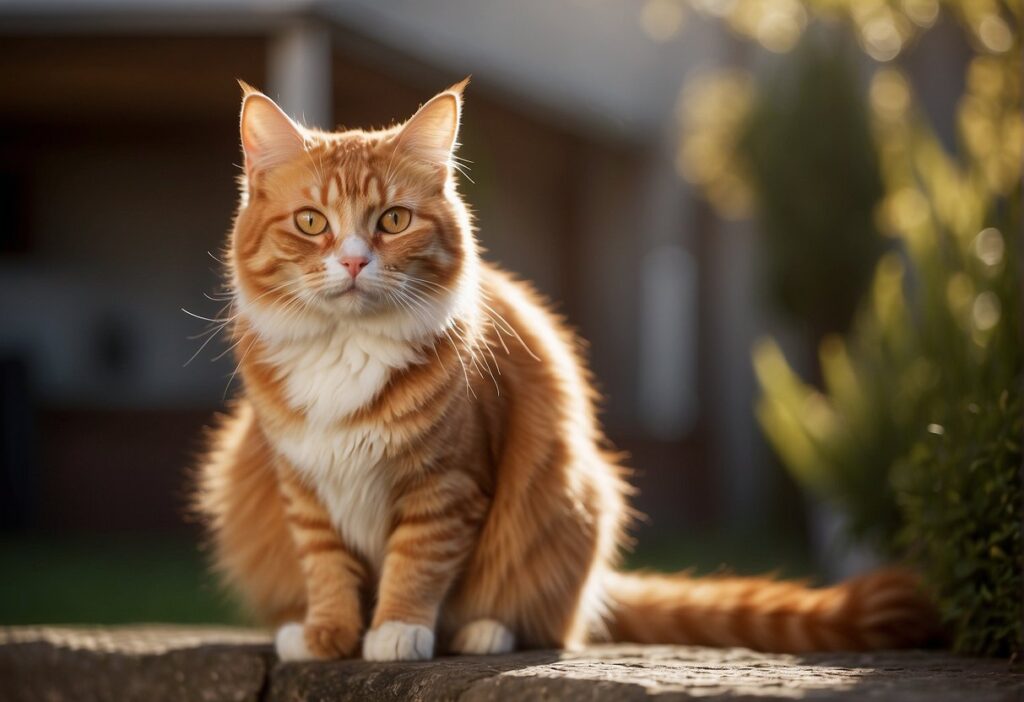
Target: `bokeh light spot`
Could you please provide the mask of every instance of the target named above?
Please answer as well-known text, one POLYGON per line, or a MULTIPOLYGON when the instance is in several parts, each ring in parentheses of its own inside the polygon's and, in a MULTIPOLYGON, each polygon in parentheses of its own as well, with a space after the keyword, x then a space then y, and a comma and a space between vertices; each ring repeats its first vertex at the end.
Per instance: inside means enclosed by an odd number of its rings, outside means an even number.
POLYGON ((972 312, 973 321, 977 330, 982 331, 988 331, 994 328, 998 324, 1001 314, 1001 308, 998 297, 992 291, 985 291, 978 295, 975 299, 972 312))
POLYGON ((910 20, 919 26, 925 28, 931 27, 935 22, 938 16, 939 10, 939 5, 937 0, 903 0, 902 5, 904 12, 910 20))
POLYGON ((862 28, 862 37, 865 50, 874 60, 881 62, 887 62, 898 56, 902 48, 903 42, 892 18, 887 14, 882 14, 864 24, 862 28))
POLYGON ((910 95, 907 81, 899 71, 894 69, 882 69, 876 73, 871 83, 870 92, 870 102, 876 114, 883 118, 890 120, 897 120, 905 114, 910 104, 910 95))
POLYGON ((906 232, 924 223, 927 219, 929 211, 928 201, 920 191, 913 187, 904 187, 889 197, 887 210, 888 222, 898 232, 906 232))
POLYGON ((756 37, 759 43, 770 51, 777 53, 785 53, 789 51, 796 45, 806 23, 806 14, 802 6, 796 3, 777 3, 764 11, 758 21, 756 27, 756 37))
POLYGON ((983 230, 977 235, 974 241, 973 246, 975 254, 979 260, 987 266, 992 267, 999 265, 1002 262, 1004 253, 1004 243, 1002 235, 998 229, 989 227, 983 230))
POLYGON ((995 53, 1004 53, 1011 48, 1013 41, 1011 30, 1002 18, 994 14, 986 14, 977 25, 977 36, 988 50, 995 53))
POLYGON ((682 27, 685 16, 681 0, 648 0, 643 6, 640 16, 640 24, 645 33, 656 42, 664 42, 668 41, 677 35, 682 27))

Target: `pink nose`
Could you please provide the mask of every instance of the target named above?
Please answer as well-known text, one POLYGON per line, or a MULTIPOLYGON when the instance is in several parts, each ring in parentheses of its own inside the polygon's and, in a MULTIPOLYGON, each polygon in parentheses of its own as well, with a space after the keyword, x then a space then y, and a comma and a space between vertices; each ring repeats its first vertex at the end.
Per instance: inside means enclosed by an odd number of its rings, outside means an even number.
POLYGON ((348 256, 340 258, 341 264, 347 269, 352 279, 355 279, 364 268, 365 268, 369 261, 366 257, 358 256, 348 256))

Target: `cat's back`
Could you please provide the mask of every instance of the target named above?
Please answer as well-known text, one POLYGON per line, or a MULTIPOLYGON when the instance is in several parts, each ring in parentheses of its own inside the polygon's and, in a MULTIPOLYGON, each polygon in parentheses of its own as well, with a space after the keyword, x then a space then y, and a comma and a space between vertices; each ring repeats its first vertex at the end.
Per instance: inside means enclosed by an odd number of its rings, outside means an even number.
POLYGON ((594 394, 584 360, 578 352, 580 344, 576 334, 561 316, 553 311, 551 303, 529 283, 489 262, 481 262, 481 312, 486 321, 485 333, 497 359, 498 368, 509 370, 512 376, 506 384, 512 392, 517 386, 539 396, 548 398, 553 408, 589 415, 594 394))

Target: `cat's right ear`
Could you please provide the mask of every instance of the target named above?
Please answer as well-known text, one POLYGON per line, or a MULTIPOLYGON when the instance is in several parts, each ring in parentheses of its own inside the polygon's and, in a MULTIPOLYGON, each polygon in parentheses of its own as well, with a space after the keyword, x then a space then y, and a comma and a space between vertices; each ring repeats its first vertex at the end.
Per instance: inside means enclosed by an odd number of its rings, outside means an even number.
POLYGON ((273 100, 240 81, 244 94, 241 110, 240 127, 242 145, 245 157, 246 174, 251 178, 257 173, 292 160, 305 150, 305 139, 301 128, 287 116, 273 100))

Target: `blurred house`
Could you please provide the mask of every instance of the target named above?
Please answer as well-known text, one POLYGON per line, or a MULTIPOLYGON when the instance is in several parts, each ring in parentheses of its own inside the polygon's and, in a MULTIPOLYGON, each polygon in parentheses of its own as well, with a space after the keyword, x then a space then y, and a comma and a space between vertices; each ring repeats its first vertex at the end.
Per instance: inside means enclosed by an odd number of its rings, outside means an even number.
POLYGON ((237 77, 262 88, 307 124, 367 126, 403 119, 434 93, 472 73, 461 142, 472 180, 462 182, 490 258, 536 283, 589 342, 591 364, 606 397, 603 417, 614 441, 633 455, 640 508, 651 515, 651 527, 669 529, 736 516, 755 523, 765 512, 761 496, 771 478, 749 405, 754 392, 748 349, 765 322, 753 289, 755 252, 749 225, 720 225, 676 174, 676 99, 689 71, 734 56, 736 45, 716 26, 691 16, 672 42, 673 16, 639 18, 635 3, 580 0, 477 3, 471 0, 306 2, 295 0, 27 0, 0 2, 0 354, 3 370, 4 518, 9 525, 54 528, 172 528, 180 523, 186 467, 200 445, 201 427, 237 388, 224 341, 216 338, 190 363, 207 325, 180 310, 215 318, 219 305, 203 297, 218 288, 218 255, 234 208, 239 159, 237 77))

